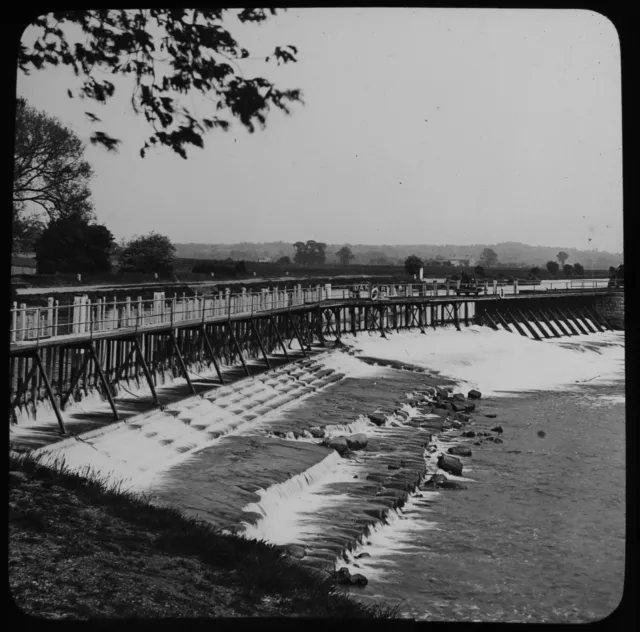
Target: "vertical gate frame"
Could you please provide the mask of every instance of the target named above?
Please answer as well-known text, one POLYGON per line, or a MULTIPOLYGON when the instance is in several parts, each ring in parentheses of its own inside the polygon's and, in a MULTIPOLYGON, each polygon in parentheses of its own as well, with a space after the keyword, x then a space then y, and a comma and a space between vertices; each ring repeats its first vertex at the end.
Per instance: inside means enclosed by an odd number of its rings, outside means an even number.
POLYGON ((572 308, 566 307, 568 308, 565 308, 571 318, 573 318, 574 323, 581 331, 587 335, 588 335, 593 332, 585 325, 578 321, 574 312, 572 308))
POLYGON ((176 339, 175 334, 173 328, 168 334, 170 340, 173 348, 177 357, 183 374, 192 393, 197 395, 197 392, 192 383, 190 378, 176 339))
POLYGON ((384 315, 383 313, 385 309, 385 306, 381 305, 380 305, 378 309, 379 309, 379 319, 380 317, 379 326, 381 337, 386 339, 387 338, 385 333, 384 326, 384 315))
POLYGON ((226 322, 232 342, 235 348, 235 349, 239 356, 244 370, 246 375, 250 377, 250 372, 243 356, 233 329, 232 322, 229 318, 226 322))
POLYGON ((314 313, 314 316, 316 320, 315 324, 316 330, 320 343, 321 347, 326 347, 326 342, 322 330, 322 313, 321 308, 319 303, 314 313))
POLYGON ((286 361, 289 361, 289 357, 286 346, 279 330, 276 322, 273 315, 270 315, 270 321, 278 339, 280 345, 284 353, 286 361))
POLYGON ((115 419, 118 420, 119 416, 115 403, 110 385, 107 380, 101 365, 99 359, 95 346, 95 344, 92 340, 88 348, 88 349, 94 361, 99 377, 104 389, 115 419))
POLYGON ((211 359, 221 384, 225 384, 221 371, 212 346, 210 341, 206 332, 206 324, 203 322, 200 326, 199 330, 206 349, 211 359))
POLYGON ((38 368, 37 364, 34 359, 33 364, 27 375, 22 388, 18 390, 18 391, 11 406, 11 410, 14 411, 17 406, 18 406, 21 396, 25 394, 27 390, 27 386, 33 377, 34 374, 38 368))
POLYGON ((310 329, 309 323, 307 318, 312 312, 308 311, 304 312, 300 315, 300 331, 304 333, 304 337, 307 345, 307 349, 311 350, 313 342, 313 334, 310 329))
POLYGON ((133 336, 132 339, 138 358, 143 369, 144 374, 151 391, 153 399, 156 405, 160 406, 154 383, 149 369, 144 356, 139 340, 140 336, 133 336))
POLYGON ((521 323, 522 327, 527 329, 531 333, 535 340, 540 341, 541 339, 540 335, 537 332, 528 322, 524 313, 519 308, 514 306, 514 311, 519 315, 521 319, 521 323))
POLYGON ((256 326, 253 316, 250 319, 250 325, 257 340, 264 359, 267 365, 268 369, 272 368, 264 347, 257 327, 256 326))
POLYGON ((43 378, 48 396, 54 410, 60 429, 61 434, 67 434, 61 412, 59 408, 56 400, 47 374, 41 360, 38 350, 35 350, 32 355, 43 378))
POLYGON ((307 354, 305 350, 305 346, 302 339, 299 331, 292 316, 291 312, 288 312, 288 318, 291 325, 294 331, 294 333, 300 345, 303 357, 307 357, 307 354))
POLYGON ((580 311, 588 317, 601 332, 606 331, 606 328, 598 318, 593 316, 591 307, 585 306, 580 308, 580 311))
POLYGON ((564 335, 562 329, 557 325, 553 324, 547 316, 543 308, 539 307, 538 310, 538 314, 543 320, 555 338, 562 337, 560 336, 564 335))
POLYGON ((579 335, 580 331, 574 326, 572 326, 572 323, 567 319, 565 315, 559 307, 557 311, 561 318, 560 319, 556 316, 555 311, 553 311, 549 307, 549 312, 554 316, 555 320, 559 322, 561 320, 564 325, 566 329, 570 331, 569 335, 579 335))

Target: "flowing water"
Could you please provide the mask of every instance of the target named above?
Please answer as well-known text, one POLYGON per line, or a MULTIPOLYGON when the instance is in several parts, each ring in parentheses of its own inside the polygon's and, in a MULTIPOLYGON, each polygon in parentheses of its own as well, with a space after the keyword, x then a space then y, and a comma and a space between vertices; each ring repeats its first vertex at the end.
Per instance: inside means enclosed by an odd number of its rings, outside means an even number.
MULTIPOLYGON (((429 492, 415 495, 386 525, 381 524, 351 557, 347 567, 368 577, 368 586, 351 590, 362 599, 400 603, 403 616, 438 621, 586 622, 601 619, 613 611, 621 599, 624 576, 625 522, 624 333, 612 332, 535 341, 518 335, 477 326, 461 330, 441 329, 421 334, 362 335, 343 339, 357 357, 339 353, 326 355, 322 364, 344 372, 345 378, 263 417, 247 421, 253 433, 276 428, 290 422, 337 423, 331 434, 352 430, 376 436, 393 429, 371 426, 363 415, 379 410, 392 411, 401 399, 410 411, 408 395, 424 384, 424 373, 371 366, 373 362, 420 367, 455 382, 461 391, 476 387, 484 393, 472 429, 504 427, 503 444, 472 445, 473 457, 463 459, 466 490, 429 492)), ((260 500, 243 507, 260 518, 246 527, 245 535, 278 543, 312 543, 320 528, 317 518, 331 506, 348 505, 353 499, 345 486, 361 465, 332 454, 303 473, 259 492, 260 500)), ((207 518, 214 449, 205 443, 197 454, 168 469, 156 480, 156 490, 207 518)), ((206 402, 191 414, 185 437, 210 424, 219 427, 232 413, 206 402), (199 424, 205 412, 210 418, 199 424)), ((233 401, 249 403, 251 394, 285 387, 285 379, 270 386, 249 386, 233 401)), ((112 438, 102 450, 115 457, 123 455, 112 438)), ((449 436, 459 441, 459 431, 448 431, 437 440, 442 443, 449 436)), ((426 454, 428 469, 435 471, 434 456, 426 454)))

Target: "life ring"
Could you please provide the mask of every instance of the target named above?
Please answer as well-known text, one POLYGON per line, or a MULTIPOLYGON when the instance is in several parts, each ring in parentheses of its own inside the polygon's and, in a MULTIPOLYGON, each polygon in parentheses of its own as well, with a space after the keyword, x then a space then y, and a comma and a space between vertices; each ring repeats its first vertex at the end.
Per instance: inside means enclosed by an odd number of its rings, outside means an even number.
POLYGON ((373 289, 371 292, 371 300, 375 300, 379 297, 378 296, 379 293, 377 288, 373 288, 373 289))

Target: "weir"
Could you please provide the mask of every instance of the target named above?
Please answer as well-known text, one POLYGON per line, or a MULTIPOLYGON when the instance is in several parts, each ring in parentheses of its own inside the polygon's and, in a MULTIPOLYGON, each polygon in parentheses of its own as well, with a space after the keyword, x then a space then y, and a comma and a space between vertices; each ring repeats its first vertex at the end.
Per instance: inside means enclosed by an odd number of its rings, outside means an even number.
POLYGON ((475 324, 504 329, 537 339, 623 328, 624 291, 591 287, 528 291, 514 283, 512 295, 494 285, 494 294, 458 295, 459 285, 422 284, 412 285, 295 288, 291 290, 263 290, 259 293, 222 294, 168 299, 161 292, 150 302, 128 300, 110 304, 101 300, 90 304, 80 296, 66 311, 56 304, 30 311, 16 306, 11 315, 10 346, 10 418, 12 423, 35 417, 43 406, 54 414, 60 434, 65 434, 66 407, 91 395, 108 402, 112 421, 123 419, 117 398, 123 389, 147 389, 157 407, 161 405, 156 390, 168 380, 183 378, 191 394, 198 395, 193 377, 207 371, 221 385, 225 384, 224 368, 241 367, 245 376, 251 375, 251 365, 269 369, 275 355, 283 354, 285 362, 306 357, 313 347, 339 346, 342 334, 364 332, 385 337, 399 331, 416 329, 426 334, 429 328, 475 324))

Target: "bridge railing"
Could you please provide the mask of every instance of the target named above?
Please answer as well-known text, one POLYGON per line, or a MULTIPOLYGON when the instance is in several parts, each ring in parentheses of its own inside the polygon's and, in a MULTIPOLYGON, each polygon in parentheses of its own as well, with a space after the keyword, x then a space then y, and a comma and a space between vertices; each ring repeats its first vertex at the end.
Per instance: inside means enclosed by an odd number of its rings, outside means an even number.
MULTIPOLYGON (((30 307, 13 303, 10 322, 10 342, 14 343, 90 333, 118 330, 130 330, 134 332, 141 328, 156 325, 171 325, 188 322, 197 322, 243 314, 251 315, 328 300, 369 299, 373 300, 447 296, 457 294, 461 287, 461 282, 444 282, 437 280, 410 284, 363 284, 335 286, 328 284, 305 288, 299 285, 292 289, 265 288, 259 292, 241 292, 232 294, 230 290, 204 295, 166 297, 164 292, 156 292, 153 299, 129 298, 120 301, 104 298, 91 302, 86 295, 74 297, 74 304, 62 305, 50 297, 46 307, 30 307)), ((566 291, 606 287, 606 280, 589 280, 543 282, 537 285, 525 282, 508 283, 504 281, 483 282, 475 284, 471 289, 482 295, 498 295, 517 294, 522 290, 530 292, 566 291)))

